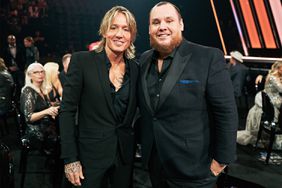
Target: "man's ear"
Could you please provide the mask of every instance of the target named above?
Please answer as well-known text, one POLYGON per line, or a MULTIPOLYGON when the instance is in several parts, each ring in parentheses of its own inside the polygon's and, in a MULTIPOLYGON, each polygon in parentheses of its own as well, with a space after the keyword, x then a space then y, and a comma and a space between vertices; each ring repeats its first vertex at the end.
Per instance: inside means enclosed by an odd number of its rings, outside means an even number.
POLYGON ((180 21, 181 31, 184 31, 184 25, 182 17, 180 21))

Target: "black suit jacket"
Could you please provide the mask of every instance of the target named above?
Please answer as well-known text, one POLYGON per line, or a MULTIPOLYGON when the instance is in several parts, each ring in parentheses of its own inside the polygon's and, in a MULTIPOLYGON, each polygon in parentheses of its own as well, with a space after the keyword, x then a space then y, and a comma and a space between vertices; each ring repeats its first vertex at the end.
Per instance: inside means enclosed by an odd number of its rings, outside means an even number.
POLYGON ((234 91, 234 93, 235 97, 239 97, 242 96, 243 89, 245 85, 248 72, 248 68, 244 65, 240 63, 236 63, 236 65, 234 66, 230 65, 229 70, 230 75, 234 91))
POLYGON ((126 163, 131 163, 134 155, 134 133, 131 125, 136 109, 136 87, 138 72, 138 68, 136 62, 132 60, 128 60, 130 71, 130 96, 126 114, 123 122, 119 124, 116 118, 115 112, 113 108, 110 90, 110 84, 106 62, 106 56, 105 52, 97 53, 93 51, 91 52, 79 52, 72 55, 64 87, 60 118, 60 128, 62 152, 61 156, 65 159, 79 159, 85 167, 89 166, 99 168, 105 168, 112 164, 118 148, 120 149, 122 160, 126 163), (76 128, 75 119, 77 108, 78 110, 77 139, 75 135, 76 128))
POLYGON ((237 122, 238 124, 236 106, 230 77, 226 68, 226 64, 221 51, 217 49, 202 46, 183 40, 183 41, 176 52, 167 76, 163 84, 160 95, 160 100, 157 109, 153 111, 150 101, 146 79, 152 58, 153 50, 149 50, 142 55, 140 59, 140 77, 141 79, 138 91, 141 117, 141 133, 142 155, 145 165, 148 163, 153 143, 155 143, 157 151, 164 169, 168 175, 173 178, 190 179, 201 179, 209 177, 211 160, 214 159, 221 163, 231 163, 235 158, 237 122))
POLYGON ((16 63, 18 67, 21 71, 24 71, 25 67, 25 57, 23 48, 18 46, 17 44, 16 51, 16 57, 14 58, 11 53, 9 47, 5 47, 7 48, 5 49, 3 54, 3 58, 5 61, 6 66, 8 67, 13 66, 12 61, 14 60, 16 63))

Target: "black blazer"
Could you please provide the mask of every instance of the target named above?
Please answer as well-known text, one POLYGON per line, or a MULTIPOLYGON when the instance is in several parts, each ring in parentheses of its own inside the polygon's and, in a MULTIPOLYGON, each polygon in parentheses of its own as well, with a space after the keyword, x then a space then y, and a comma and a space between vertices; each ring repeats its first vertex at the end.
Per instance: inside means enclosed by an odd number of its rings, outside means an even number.
POLYGON ((141 119, 141 133, 142 155, 145 166, 148 162, 154 141, 157 151, 165 171, 172 178, 201 179, 209 176, 211 160, 214 159, 221 163, 231 163, 235 158, 237 122, 238 124, 236 106, 230 77, 226 68, 226 64, 221 51, 213 48, 202 46, 184 40, 177 50, 166 78, 161 89, 159 105, 154 112, 151 106, 148 91, 146 79, 148 71, 152 58, 153 49, 143 53, 140 59, 140 75, 141 81, 138 90, 141 119))
POLYGON ((16 51, 16 57, 14 58, 11 53, 9 47, 6 47, 3 54, 3 58, 5 61, 6 66, 8 67, 13 66, 12 63, 13 59, 15 61, 18 67, 21 71, 24 71, 25 67, 25 57, 24 50, 21 46, 20 48, 17 44, 16 51))
POLYGON ((125 163, 131 163, 134 155, 134 133, 131 125, 136 109, 136 88, 138 72, 138 67, 135 61, 128 60, 130 72, 130 95, 126 115, 124 121, 120 124, 117 123, 115 112, 113 108, 110 90, 110 82, 106 65, 106 56, 105 52, 97 53, 93 51, 91 52, 79 52, 72 55, 71 61, 69 67, 65 85, 64 86, 60 117, 60 128, 62 152, 61 156, 65 159, 77 159, 81 161, 84 166, 90 165, 97 168, 105 168, 112 164, 117 151, 118 145, 120 150, 122 159, 125 163), (76 128, 75 119, 77 108, 78 111, 77 139, 75 135, 76 128))
POLYGON ((245 85, 247 79, 248 69, 246 66, 240 63, 236 63, 236 65, 234 66, 230 65, 229 70, 230 75, 234 91, 234 93, 235 97, 239 97, 242 96, 243 89, 245 85))

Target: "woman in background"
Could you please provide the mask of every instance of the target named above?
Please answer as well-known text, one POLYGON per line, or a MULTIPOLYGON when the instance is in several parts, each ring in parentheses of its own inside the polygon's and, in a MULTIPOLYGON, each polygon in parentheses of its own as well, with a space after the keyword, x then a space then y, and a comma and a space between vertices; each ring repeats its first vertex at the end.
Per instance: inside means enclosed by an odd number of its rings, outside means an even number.
MULTIPOLYGON (((272 66, 266 78, 264 89, 264 92, 269 96, 270 100, 274 107, 274 122, 278 122, 279 110, 282 103, 282 99, 280 95, 281 92, 282 94, 282 61, 276 61, 272 66)), ((262 113, 262 103, 261 92, 260 92, 256 95, 255 100, 255 104, 249 111, 246 122, 246 129, 244 130, 238 131, 237 138, 237 142, 240 144, 244 145, 251 144, 255 144, 260 124, 261 117, 262 113)), ((281 150, 282 148, 282 135, 276 135, 275 141, 273 147, 274 149, 278 149, 281 150)))
POLYGON ((51 103, 51 105, 58 105, 60 102, 62 95, 62 91, 63 91, 61 83, 58 76, 59 72, 59 66, 57 63, 51 62, 47 62, 44 66, 45 73, 44 92, 44 93, 47 97, 51 103))
POLYGON ((25 85, 22 90, 20 103, 21 111, 23 114, 27 125, 24 137, 28 139, 32 148, 43 150, 47 152, 54 149, 56 145, 57 140, 57 136, 56 129, 54 122, 54 118, 58 115, 59 106, 50 106, 47 98, 43 92, 43 84, 45 77, 45 72, 43 66, 39 63, 33 63, 28 66, 26 73, 25 81, 25 85))

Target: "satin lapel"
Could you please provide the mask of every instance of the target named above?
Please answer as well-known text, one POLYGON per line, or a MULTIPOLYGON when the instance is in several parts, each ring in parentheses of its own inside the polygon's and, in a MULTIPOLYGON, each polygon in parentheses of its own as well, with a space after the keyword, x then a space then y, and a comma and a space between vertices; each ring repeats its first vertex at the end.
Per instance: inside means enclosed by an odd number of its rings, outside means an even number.
POLYGON ((146 78, 148 73, 152 58, 152 52, 151 55, 148 56, 144 61, 145 63, 143 67, 142 65, 141 72, 142 91, 141 92, 143 91, 144 93, 144 97, 149 111, 153 114, 154 112, 152 108, 150 99, 148 90, 146 78))
POLYGON ((189 61, 190 57, 191 57, 191 53, 186 55, 182 57, 180 53, 178 52, 180 51, 179 49, 176 53, 171 65, 171 66, 161 89, 160 96, 160 100, 157 109, 158 110, 162 105, 170 93, 172 89, 176 83, 183 71, 185 67, 189 61))
POLYGON ((137 75, 136 77, 137 71, 133 71, 136 69, 135 68, 133 64, 136 62, 129 60, 128 59, 128 63, 130 74, 130 84, 129 99, 127 111, 125 117, 123 121, 123 123, 126 122, 130 112, 132 111, 132 107, 133 107, 132 103, 134 98, 136 98, 136 92, 133 91, 136 89, 136 85, 137 81, 136 83, 137 75))
POLYGON ((107 58, 105 52, 100 52, 102 53, 98 53, 95 57, 95 53, 93 53, 93 62, 95 62, 97 66, 100 80, 101 85, 103 89, 104 95, 106 98, 107 104, 113 115, 116 119, 117 119, 114 108, 113 107, 113 103, 111 94, 110 79, 109 81, 108 71, 106 65, 107 58))

